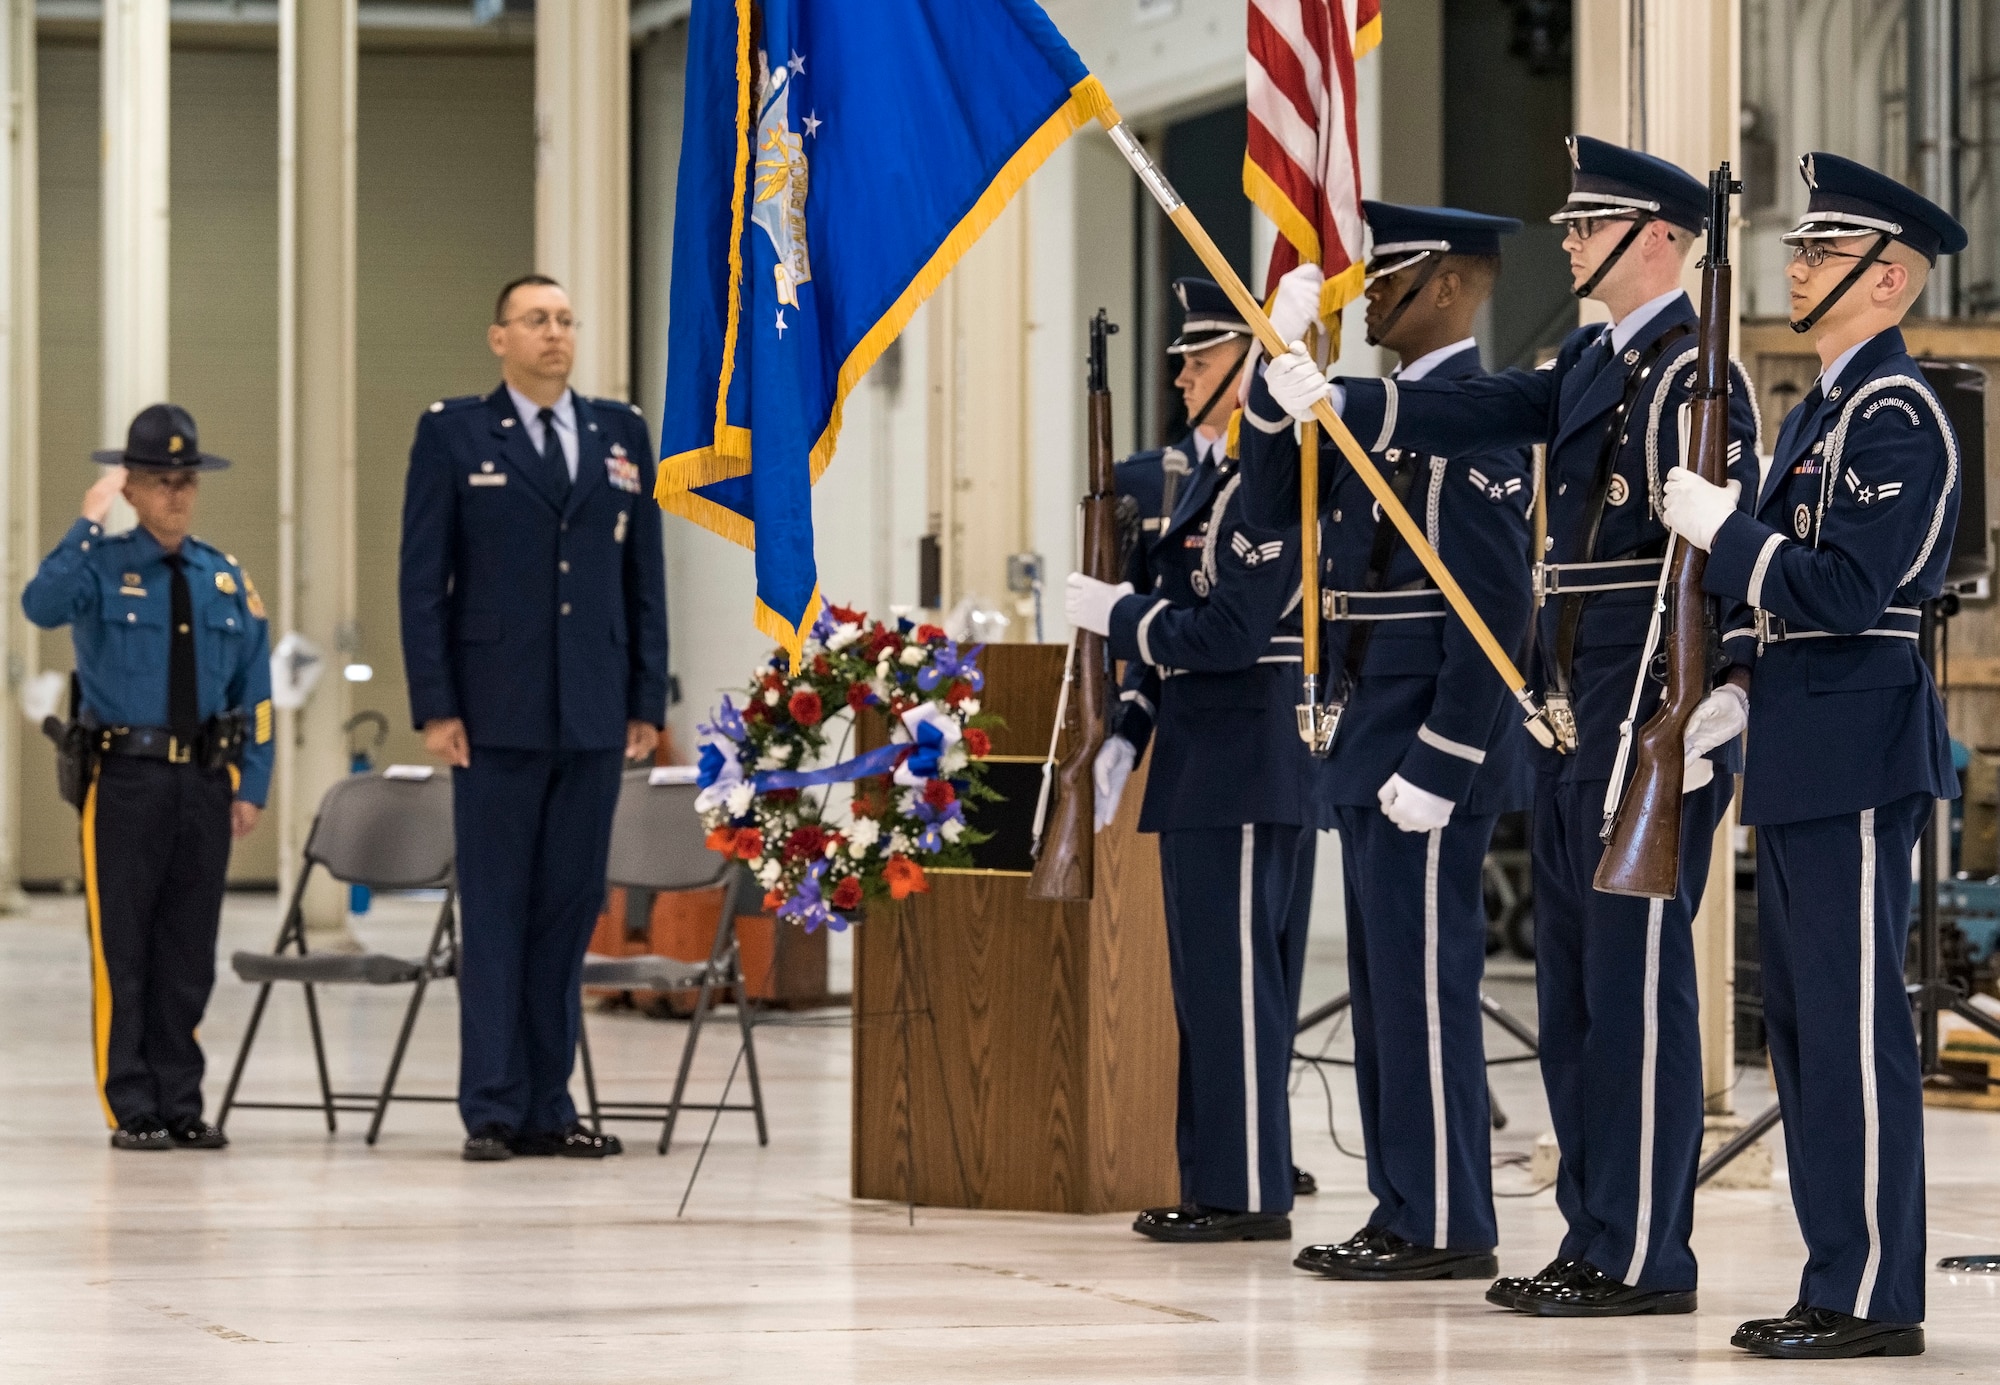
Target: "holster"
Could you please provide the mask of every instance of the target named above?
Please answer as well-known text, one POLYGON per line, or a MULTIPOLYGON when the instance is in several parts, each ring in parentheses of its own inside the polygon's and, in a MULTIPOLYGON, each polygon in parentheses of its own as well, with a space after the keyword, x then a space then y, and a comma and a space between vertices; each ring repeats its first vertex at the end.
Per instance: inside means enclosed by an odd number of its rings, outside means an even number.
POLYGON ((69 719, 65 720, 52 715, 45 718, 41 730, 54 743, 56 750, 57 787, 62 800, 81 813, 91 783, 95 759, 90 728, 83 724, 80 715, 80 683, 73 672, 70 682, 69 719))

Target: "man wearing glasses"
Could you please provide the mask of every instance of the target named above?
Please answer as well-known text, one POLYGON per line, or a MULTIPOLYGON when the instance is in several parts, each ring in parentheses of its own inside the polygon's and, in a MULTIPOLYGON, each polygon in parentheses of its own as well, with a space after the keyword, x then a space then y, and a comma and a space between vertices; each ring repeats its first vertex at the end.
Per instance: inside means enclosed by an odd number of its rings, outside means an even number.
POLYGON ((610 831, 624 759, 650 755, 667 708, 667 646, 663 555, 649 432, 635 405, 582 397, 569 388, 577 327, 569 298, 551 278, 530 274, 502 288, 487 336, 504 378, 492 394, 433 402, 419 420, 406 486, 399 576, 403 648, 414 719, 432 754, 452 765, 463 943, 459 963, 461 1041, 460 1112, 469 1134, 463 1157, 480 1162, 535 1155, 595 1158, 621 1152, 616 1137, 594 1135, 579 1123, 567 1089, 578 1039, 581 960, 603 896, 610 831))
MULTIPOLYGON (((1681 285, 1685 260, 1707 212, 1703 183, 1666 161, 1584 136, 1571 136, 1572 195, 1551 219, 1565 227, 1575 295, 1603 303, 1612 321, 1571 332, 1548 368, 1459 379, 1329 381, 1298 351, 1273 360, 1264 381, 1273 399, 1298 419, 1329 392, 1362 446, 1452 456, 1546 443, 1547 539, 1535 573, 1540 605, 1532 670, 1570 751, 1539 752, 1533 831, 1541 1065, 1561 1157, 1556 1193, 1568 1230, 1554 1260, 1535 1277, 1499 1279, 1486 1294, 1491 1302, 1534 1316, 1585 1317, 1694 1312, 1697 1267, 1689 1241, 1704 1113, 1691 922, 1707 875, 1712 836, 1729 800, 1746 700, 1734 686, 1712 691, 1688 724, 1679 897, 1662 902, 1613 895, 1592 889, 1622 724, 1644 725, 1663 691, 1642 655, 1668 535, 1658 518, 1661 482, 1680 456, 1676 414, 1691 390, 1697 316, 1681 285)), ((1750 387, 1739 371, 1731 396, 1731 455, 1754 458, 1757 429, 1750 387)))

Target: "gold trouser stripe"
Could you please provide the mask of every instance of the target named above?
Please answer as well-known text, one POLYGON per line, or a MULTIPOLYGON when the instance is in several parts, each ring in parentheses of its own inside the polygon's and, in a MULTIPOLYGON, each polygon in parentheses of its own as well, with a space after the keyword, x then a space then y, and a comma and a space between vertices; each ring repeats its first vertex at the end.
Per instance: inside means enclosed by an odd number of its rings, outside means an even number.
POLYGON ((112 1013, 112 994, 103 946, 96 836, 96 813, 99 793, 98 769, 94 768, 92 779, 82 810, 81 841, 85 893, 91 950, 92 984, 93 1053, 99 1097, 108 1126, 115 1129, 117 1122, 106 1093, 112 1013))

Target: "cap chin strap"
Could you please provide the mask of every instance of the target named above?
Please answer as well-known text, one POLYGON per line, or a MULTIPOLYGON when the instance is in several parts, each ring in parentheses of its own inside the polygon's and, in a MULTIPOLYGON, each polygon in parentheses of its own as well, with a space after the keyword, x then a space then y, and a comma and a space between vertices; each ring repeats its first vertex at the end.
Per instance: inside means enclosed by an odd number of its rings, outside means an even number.
POLYGON ((1804 334, 1812 330, 1829 310, 1850 290, 1868 268, 1879 261, 1882 254, 1892 237, 1886 232, 1878 233, 1874 244, 1857 262, 1849 273, 1803 318, 1790 324, 1792 330, 1798 334, 1804 334))
POLYGON ((1224 379, 1203 403, 1199 411, 1191 417, 1189 425, 1191 430, 1201 426, 1215 406, 1227 392, 1235 388, 1244 363, 1251 351, 1247 343, 1224 379))
POLYGON ((1656 218, 1651 213, 1641 210, 1634 219, 1630 229, 1583 285, 1574 289, 1574 296, 1580 299, 1588 299, 1606 276, 1631 246, 1642 229, 1656 218))
POLYGON ((1418 273, 1414 281, 1379 327, 1367 333, 1366 341, 1369 346, 1379 346, 1417 297, 1436 275, 1443 264, 1443 257, 1439 255, 1431 258, 1418 273))

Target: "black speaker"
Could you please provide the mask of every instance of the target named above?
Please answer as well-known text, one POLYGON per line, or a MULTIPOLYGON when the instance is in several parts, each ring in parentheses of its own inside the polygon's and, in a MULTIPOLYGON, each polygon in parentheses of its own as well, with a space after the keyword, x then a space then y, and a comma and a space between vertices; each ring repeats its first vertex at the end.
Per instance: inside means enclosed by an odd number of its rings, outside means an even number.
POLYGON ((1955 587, 1989 577, 1994 567, 1986 499, 1986 420, 1985 399, 1987 376, 1985 370, 1970 363, 1925 359, 1917 363, 1942 404, 1956 434, 1960 461, 1960 507, 1945 584, 1955 587))

